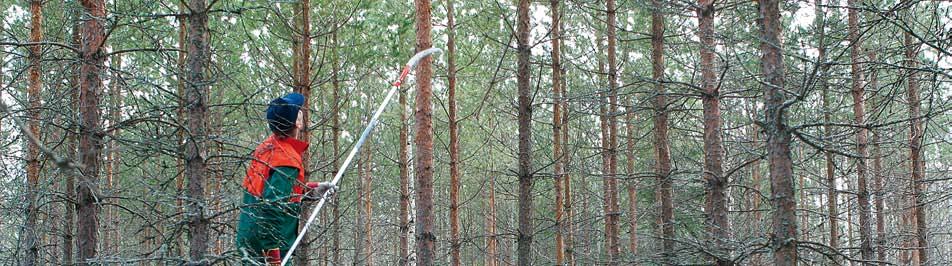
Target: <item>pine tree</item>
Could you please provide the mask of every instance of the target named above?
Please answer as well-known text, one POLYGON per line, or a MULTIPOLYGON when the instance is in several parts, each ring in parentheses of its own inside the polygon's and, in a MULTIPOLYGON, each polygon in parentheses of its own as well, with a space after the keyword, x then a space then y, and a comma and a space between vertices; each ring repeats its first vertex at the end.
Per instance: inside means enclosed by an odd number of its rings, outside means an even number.
POLYGON ((101 209, 94 191, 94 187, 100 180, 100 164, 103 146, 100 103, 103 90, 103 83, 101 78, 105 72, 104 65, 105 58, 104 43, 106 39, 105 24, 106 12, 104 0, 81 0, 84 12, 89 19, 83 21, 80 34, 80 75, 79 90, 80 134, 79 141, 80 161, 84 167, 82 171, 83 175, 78 183, 77 196, 77 246, 79 254, 80 265, 87 265, 87 260, 96 259, 100 223, 99 216, 101 209))
MULTIPOLYGON (((40 243, 37 221, 40 210, 39 194, 40 164, 40 157, 39 144, 34 141, 26 141, 26 168, 27 182, 26 201, 27 205, 26 214, 26 221, 22 231, 22 239, 24 250, 22 265, 36 265, 41 243, 40 243)), ((29 120, 28 124, 29 134, 33 134, 38 140, 40 135, 41 97, 43 82, 41 78, 42 67, 41 62, 42 45, 34 44, 29 46, 29 67, 28 96, 29 108, 28 112, 29 120)), ((30 7, 31 20, 30 27, 30 43, 38 43, 43 41, 43 2, 39 0, 30 0, 30 7)))
POLYGON ((772 204, 775 211, 772 220, 773 234, 770 240, 770 246, 774 253, 774 265, 796 265, 798 261, 797 240, 796 199, 794 191, 791 154, 790 146, 791 140, 791 134, 784 117, 785 111, 783 107, 786 97, 783 91, 785 77, 782 53, 782 45, 780 41, 781 27, 779 1, 773 0, 764 0, 759 2, 760 22, 762 37, 761 41, 762 59, 761 65, 763 74, 766 108, 766 120, 763 125, 767 138, 767 145, 772 204))
POLYGON ((450 264, 456 266, 461 265, 460 250, 461 246, 459 212, 460 175, 459 168, 459 130, 457 114, 456 85, 457 87, 456 66, 455 25, 452 0, 446 0, 447 16, 447 32, 448 36, 447 43, 448 82, 447 83, 448 97, 449 151, 450 160, 449 164, 450 172, 450 248, 451 257, 450 264))
POLYGON ((707 232, 715 247, 713 259, 716 265, 728 265, 732 263, 727 259, 730 227, 727 217, 727 199, 725 193, 727 189, 728 181, 722 170, 722 160, 724 153, 721 136, 720 94, 714 67, 714 23, 715 9, 713 0, 701 0, 696 11, 698 15, 698 34, 701 41, 700 52, 700 69, 702 77, 702 92, 704 131, 704 158, 703 179, 706 184, 707 195, 706 200, 706 220, 707 232))
POLYGON ((564 170, 564 163, 562 151, 562 137, 560 132, 562 129, 562 119, 561 115, 563 98, 560 89, 562 83, 561 79, 560 44, 560 21, 559 0, 550 0, 550 8, 552 23, 551 38, 552 52, 551 50, 552 62, 553 127, 552 144, 554 164, 553 168, 554 180, 553 180, 555 199, 554 205, 555 227, 555 263, 563 266, 565 258, 565 246, 563 235, 566 230, 565 222, 563 220, 564 190, 563 186, 564 170))
MULTIPOLYGON (((436 261, 436 238, 433 202, 433 159, 432 112, 431 101, 432 95, 431 78, 432 74, 430 58, 423 58, 416 69, 416 75, 417 89, 415 115, 416 133, 414 143, 416 148, 414 161, 415 165, 416 191, 416 243, 417 263, 424 265, 434 265, 436 261)), ((431 47, 432 43, 430 35, 431 25, 430 0, 415 0, 416 14, 416 43, 417 51, 422 51, 431 47)))
POLYGON ((856 132, 857 145, 856 149, 858 157, 856 162, 857 176, 857 201, 859 214, 860 251, 862 259, 866 261, 873 260, 873 254, 871 228, 869 196, 866 173, 867 173, 867 131, 865 123, 865 93, 863 81, 864 75, 861 64, 863 44, 860 37, 858 6, 855 0, 849 0, 848 5, 848 34, 850 42, 851 73, 852 83, 851 91, 853 102, 854 124, 859 127, 856 132))
POLYGON ((655 172, 659 186, 657 190, 657 197, 661 204, 658 220, 661 228, 662 246, 661 252, 664 262, 673 264, 675 231, 674 227, 674 214, 672 198, 670 147, 668 139, 668 114, 667 107, 668 101, 663 80, 665 66, 663 53, 664 49, 664 18, 662 14, 662 0, 652 0, 651 21, 652 70, 655 89, 654 109, 655 113, 654 120, 655 141, 654 146, 656 158, 655 172))
POLYGON ((187 7, 190 11, 188 17, 189 27, 187 47, 188 56, 186 62, 188 72, 186 77, 185 108, 188 117, 187 126, 189 133, 185 147, 186 175, 188 179, 188 194, 187 215, 189 231, 189 259, 195 263, 206 264, 205 257, 208 246, 208 230, 209 222, 205 214, 205 180, 207 173, 206 159, 207 149, 205 142, 207 112, 208 86, 205 74, 207 64, 210 56, 208 38, 208 8, 206 0, 190 0, 187 7))
MULTIPOLYGON (((924 134, 921 119, 918 72, 919 58, 919 45, 909 30, 904 30, 903 37, 905 47, 903 66, 906 70, 907 99, 910 130, 909 137, 910 156, 909 161, 911 169, 910 188, 913 205, 911 211, 914 218, 915 242, 912 247, 920 265, 928 265, 929 252, 927 238, 927 226, 925 216, 924 173, 924 164, 922 146, 924 134)), ((914 6, 910 0, 902 2, 909 5, 907 10, 911 10, 914 6)), ((908 11, 907 17, 911 18, 912 12, 908 11)))

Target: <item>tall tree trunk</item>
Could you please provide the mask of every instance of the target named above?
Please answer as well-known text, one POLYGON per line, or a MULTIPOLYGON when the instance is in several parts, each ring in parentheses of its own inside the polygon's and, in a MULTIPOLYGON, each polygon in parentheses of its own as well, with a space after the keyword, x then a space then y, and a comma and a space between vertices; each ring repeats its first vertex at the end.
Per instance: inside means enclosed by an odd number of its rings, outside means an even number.
MULTIPOLYGON (((178 98, 177 119, 180 121, 186 121, 186 102, 185 98, 186 90, 186 74, 187 70, 186 61, 188 54, 187 50, 188 24, 188 16, 178 16, 177 19, 179 24, 178 39, 178 53, 177 68, 181 74, 177 78, 177 92, 178 98)), ((176 177, 176 212, 185 213, 185 207, 182 195, 185 189, 185 171, 179 171, 176 177)), ((179 257, 183 256, 182 239, 182 234, 175 233, 175 239, 171 246, 171 255, 179 257)), ((177 145, 179 145, 180 150, 185 148, 184 144, 186 140, 186 130, 179 129, 177 136, 177 145)), ((189 12, 186 1, 178 1, 179 12, 183 14, 189 12)), ((184 157, 178 160, 184 170, 186 166, 186 162, 184 157)))
MULTIPOLYGON (((73 265, 74 245, 74 231, 76 219, 75 215, 77 206, 74 202, 68 201, 64 201, 64 205, 63 246, 62 252, 63 252, 62 264, 67 265, 73 265)), ((73 121, 78 121, 78 117, 76 113, 79 109, 80 93, 81 71, 81 64, 80 67, 74 67, 70 69, 71 73, 69 80, 70 100, 69 102, 70 108, 73 112, 69 118, 73 121)), ((81 42, 80 35, 81 26, 79 20, 81 12, 79 8, 72 6, 73 9, 71 22, 73 22, 70 44, 74 47, 79 47, 81 42)), ((67 149, 69 158, 77 159, 78 138, 75 123, 70 126, 70 132, 67 132, 67 149)), ((75 195, 76 191, 75 174, 66 174, 64 184, 66 195, 71 197, 75 195)))
POLYGON ((459 145, 456 94, 456 71, 455 58, 456 54, 455 39, 455 23, 453 9, 453 0, 446 0, 448 25, 447 23, 447 31, 448 37, 447 41, 448 85, 448 111, 449 135, 450 199, 450 241, 451 265, 457 266, 461 265, 460 252, 461 244, 459 214, 459 195, 460 183, 459 160, 459 145))
MULTIPOLYGON (((811 239, 809 232, 809 216, 812 211, 810 208, 811 206, 811 201, 808 197, 806 193, 806 179, 805 175, 800 174, 799 177, 798 187, 802 189, 799 190, 799 208, 802 210, 799 216, 801 226, 800 229, 800 239, 805 240, 811 239)), ((798 147, 798 154, 803 155, 802 146, 798 147)))
POLYGON ((614 0, 606 0, 607 20, 607 25, 606 25, 608 46, 607 49, 608 58, 609 96, 609 131, 608 146, 609 170, 605 179, 608 185, 606 191, 609 202, 609 211, 607 217, 610 229, 608 232, 608 242, 609 264, 617 263, 618 257, 620 252, 619 227, 619 217, 620 213, 618 200, 617 177, 617 152, 618 148, 617 139, 617 115, 618 110, 617 89, 618 70, 616 56, 616 9, 614 0))
MULTIPOLYGON (((607 91, 599 91, 599 119, 600 139, 601 165, 603 188, 603 198, 602 196, 604 218, 605 264, 612 264, 614 257, 610 251, 612 236, 611 238, 612 229, 611 224, 612 202, 610 194, 610 184, 606 178, 610 170, 611 159, 609 149, 610 136, 609 123, 609 112, 607 91)), ((598 73, 605 73, 605 63, 599 53, 598 65, 598 73)), ((598 84, 602 84, 602 80, 600 76, 598 84)), ((596 37, 598 43, 601 43, 601 39, 596 37)), ((594 248, 601 248, 597 244, 594 248)))
POLYGON ((566 227, 563 221, 563 210, 564 200, 563 187, 564 169, 562 149, 562 137, 560 132, 562 128, 561 105, 564 99, 560 90, 561 82, 560 41, 560 21, 559 0, 550 0, 550 15, 552 20, 551 41, 552 48, 551 52, 552 62, 553 125, 552 144, 554 164, 553 166, 555 203, 554 201, 555 235, 555 261, 556 265, 564 265, 565 255, 565 249, 563 235, 565 231, 566 227))
POLYGON ((698 34, 701 41, 700 53, 703 95, 704 145, 704 162, 703 179, 706 183, 707 189, 706 208, 707 232, 716 248, 713 259, 716 265, 730 265, 728 246, 730 228, 727 217, 727 198, 725 194, 728 183, 727 177, 723 175, 722 160, 724 151, 722 146, 721 133, 721 117, 719 107, 719 91, 714 68, 714 24, 715 9, 713 0, 700 0, 698 9, 696 11, 698 15, 698 34))
POLYGON ((98 201, 100 161, 103 145, 100 104, 103 87, 102 77, 105 71, 104 64, 105 57, 104 44, 106 37, 104 26, 106 15, 105 4, 103 0, 81 0, 85 15, 81 31, 80 54, 80 89, 79 110, 81 114, 80 137, 79 142, 80 160, 83 166, 82 173, 77 192, 78 240, 77 244, 79 255, 80 265, 88 265, 97 255, 99 224, 100 205, 98 201))
POLYGON ((409 249, 410 215, 409 211, 410 203, 410 190, 408 150, 409 146, 408 134, 407 107, 406 90, 401 89, 399 94, 400 110, 400 128, 399 137, 400 141, 399 154, 400 180, 400 227, 399 260, 398 265, 403 266, 409 265, 409 258, 410 254, 409 249))
POLYGON ((759 2, 760 21, 762 33, 761 45, 763 78, 765 82, 766 120, 764 124, 767 137, 767 147, 771 188, 771 199, 774 210, 773 219, 773 234, 770 245, 774 253, 774 264, 779 266, 788 265, 796 265, 798 260, 797 239, 796 202, 792 173, 792 164, 790 148, 791 134, 784 119, 785 110, 783 105, 786 97, 783 91, 784 83, 784 68, 782 55, 781 28, 781 17, 778 0, 763 0, 759 2))
MULTIPOLYGON (((355 160, 356 179, 354 183, 357 188, 356 197, 356 205, 352 232, 353 238, 352 245, 349 250, 353 250, 353 265, 362 265, 367 262, 367 258, 364 253, 366 229, 364 227, 367 216, 364 207, 365 188, 364 181, 365 183, 366 157, 368 150, 365 142, 365 146, 361 147, 355 160)), ((369 120, 368 115, 363 115, 359 122, 366 125, 369 120)), ((367 105, 362 104, 358 107, 362 110, 367 110, 367 105)), ((361 89, 358 93, 364 93, 361 89)))
MULTIPOLYGON (((751 164, 751 185, 753 192, 750 197, 751 205, 751 210, 753 211, 754 217, 752 221, 753 226, 749 229, 752 237, 761 237, 763 225, 761 206, 762 197, 761 186, 762 180, 761 167, 762 163, 760 158, 755 158, 751 164)), ((760 132, 761 128, 756 125, 752 125, 750 132, 754 149, 759 149, 760 141, 760 132)), ((762 254, 751 254, 751 265, 764 265, 765 256, 762 254)), ((757 112, 756 104, 752 104, 751 111, 755 113, 757 112)), ((754 119, 755 115, 750 119, 754 119)))
MULTIPOLYGON (((340 108, 342 104, 340 97, 340 86, 339 73, 340 67, 338 49, 339 44, 336 30, 332 34, 332 46, 334 50, 332 60, 332 88, 333 112, 331 120, 332 125, 333 165, 334 169, 340 168, 338 160, 340 155, 340 137, 341 133, 340 120, 340 108)), ((333 230, 331 250, 331 265, 340 265, 340 236, 341 226, 339 222, 340 215, 339 208, 339 203, 337 197, 331 197, 331 204, 333 221, 332 224, 333 230)), ((405 129, 401 134, 403 146, 407 145, 405 129)), ((405 103, 401 103, 404 107, 402 110, 406 110, 405 103)), ((405 168, 406 160, 405 156, 403 162, 405 168)), ((407 119, 400 120, 405 124, 407 119)), ((406 155, 402 150, 401 154, 406 155)), ((406 169, 401 169, 402 172, 406 169)))
MULTIPOLYGON (((309 142, 310 134, 309 109, 311 105, 310 56, 311 52, 310 19, 310 0, 301 0, 294 3, 293 8, 293 24, 291 32, 292 48, 292 86, 294 91, 303 95, 305 100, 304 106, 301 110, 304 117, 303 122, 304 127, 297 138, 305 142, 309 142)), ((295 260, 295 265, 309 265, 310 244, 312 241, 312 235, 305 234, 305 238, 300 243, 298 248, 301 252, 296 253, 295 260)), ((303 227, 311 213, 311 202, 303 202, 299 222, 299 229, 303 227)), ((305 178, 309 179, 311 173, 307 171, 310 159, 307 150, 302 156, 302 161, 305 171, 305 178)))
MULTIPOLYGON (((433 154, 432 113, 431 100, 432 96, 431 79, 432 74, 430 58, 424 58, 417 67, 416 74, 417 89, 415 115, 415 120, 417 128, 414 142, 416 146, 416 151, 414 160, 415 168, 417 203, 416 224, 416 242, 417 262, 422 265, 436 265, 436 238, 434 224, 433 195, 433 154)), ((431 47, 432 43, 430 34, 431 28, 431 5, 429 0, 415 0, 416 14, 416 45, 417 51, 422 51, 431 47)))
POLYGON ((869 196, 866 174, 867 170, 867 130, 865 126, 865 95, 861 62, 863 46, 860 36, 858 7, 855 0, 848 0, 848 33, 850 41, 851 72, 852 82, 851 92, 853 100, 854 123, 859 127, 856 133, 857 147, 857 153, 858 157, 856 162, 857 176, 857 200, 859 215, 860 251, 862 259, 866 261, 873 260, 873 256, 869 196))
MULTIPOLYGON (((608 96, 609 91, 599 89, 597 92, 599 113, 598 114, 600 135, 599 136, 599 150, 601 157, 601 169, 603 187, 602 206, 602 213, 604 213, 604 233, 605 263, 610 264, 613 259, 609 251, 611 244, 611 209, 610 184, 607 180, 607 175, 610 171, 611 158, 609 155, 610 143, 608 96)), ((603 36, 600 28, 595 27, 595 31, 597 67, 597 71, 596 84, 604 84, 604 73, 606 73, 606 58, 603 53, 605 49, 603 36)), ((597 245, 597 237, 591 237, 591 244, 597 251, 603 246, 597 245)))
MULTIPOLYGON (((832 138, 832 129, 830 124, 832 114, 829 105, 829 87, 827 81, 827 71, 829 67, 826 63, 825 22, 825 13, 822 0, 816 0, 815 7, 817 30, 818 34, 817 43, 819 68, 818 73, 818 77, 822 93, 822 102, 824 117, 824 139, 828 140, 832 138)), ((830 230, 828 246, 833 250, 838 250, 839 226, 838 224, 837 195, 835 175, 835 163, 830 144, 824 144, 824 152, 826 171, 827 195, 828 221, 830 230)), ((838 263, 838 257, 834 257, 834 263, 838 263)))
MULTIPOLYGON (((928 257, 927 226, 925 216, 925 186, 923 182, 924 178, 924 163, 922 145, 924 133, 921 119, 918 74, 916 69, 918 65, 919 44, 915 42, 911 32, 904 30, 905 59, 903 65, 908 70, 907 77, 907 97, 910 126, 909 140, 911 172, 910 184, 913 200, 913 211, 916 243, 914 247, 920 264, 925 265, 929 264, 928 257)), ((910 4, 907 16, 910 20, 912 13, 911 9, 915 5, 910 4)))
POLYGON ((185 107, 188 117, 187 127, 189 132, 185 147, 186 175, 188 179, 188 196, 187 213, 189 232, 189 258, 193 263, 208 264, 204 259, 208 246, 208 221, 205 215, 205 185, 206 169, 205 156, 207 149, 205 142, 208 85, 205 76, 206 66, 209 56, 208 31, 208 21, 206 0, 189 0, 189 29, 187 47, 188 56, 187 61, 188 74, 186 78, 185 107))
MULTIPOLYGON (((882 159, 883 155, 880 148, 880 134, 876 131, 872 131, 871 142, 873 146, 873 152, 872 156, 873 162, 873 193, 875 196, 874 202, 876 226, 876 236, 875 243, 878 265, 886 265, 886 256, 885 245, 886 243, 884 199, 885 195, 883 188, 883 176, 882 159)), ((868 86, 875 92, 870 99, 870 106, 877 109, 877 95, 880 90, 878 86, 878 71, 874 68, 870 68, 869 81, 868 86)), ((877 53, 871 50, 868 54, 869 62, 877 62, 877 53)))
POLYGON ((497 236, 496 231, 496 222, 495 185, 495 174, 490 174, 489 186, 487 194, 488 204, 488 212, 486 216, 486 232, 487 238, 486 245, 487 255, 485 265, 490 266, 498 266, 497 236))
POLYGON ((517 10, 518 61, 517 65, 518 111, 518 168, 517 172, 519 182, 518 203, 519 207, 517 240, 518 246, 518 261, 517 265, 524 266, 530 265, 532 261, 531 255, 533 238, 532 211, 533 198, 532 193, 533 174, 531 167, 531 127, 532 107, 530 87, 530 76, 529 65, 530 49, 529 42, 530 34, 529 0, 519 0, 517 10))
POLYGON ((656 92, 654 104, 655 113, 654 120, 655 142, 654 146, 656 158, 656 166, 655 173, 658 180, 659 188, 657 192, 657 197, 661 203, 658 221, 661 227, 662 247, 661 253, 664 262, 673 263, 675 230, 674 228, 672 195, 671 168, 670 155, 667 130, 668 126, 668 117, 666 93, 663 82, 665 65, 663 56, 664 20, 662 13, 663 6, 661 0, 652 0, 651 44, 652 50, 651 59, 656 92))
MULTIPOLYGON (((26 201, 27 205, 25 225, 22 230, 21 240, 24 248, 22 265, 36 265, 40 247, 37 225, 37 218, 40 206, 38 186, 40 175, 39 147, 38 143, 31 141, 26 141, 26 166, 27 182, 26 201)), ((39 139, 40 132, 41 98, 42 83, 41 74, 41 59, 42 47, 36 44, 29 47, 29 69, 28 100, 29 108, 28 112, 29 120, 28 124, 29 132, 39 139)), ((40 43, 43 38, 42 30, 43 10, 43 4, 41 0, 30 0, 31 19, 30 38, 30 43, 40 43)))
MULTIPOLYGON (((121 62, 121 54, 116 54, 111 57, 111 68, 117 70, 110 83, 110 89, 111 111, 109 117, 109 123, 111 128, 111 139, 107 143, 107 158, 105 163, 107 180, 106 187, 110 193, 115 193, 117 180, 116 180, 119 164, 118 142, 117 142, 120 132, 118 124, 121 119, 120 109, 122 104, 120 86, 121 81, 119 75, 122 69, 121 62)), ((107 205, 105 208, 105 215, 104 219, 106 223, 103 244, 103 250, 112 254, 118 254, 121 238, 120 233, 119 222, 116 211, 116 207, 107 205)), ((110 205, 119 203, 115 199, 111 199, 110 205)), ((113 46, 113 50, 118 50, 117 46, 113 46)))
MULTIPOLYGON (((852 198, 848 194, 845 201, 847 210, 846 217, 846 246, 853 247, 855 241, 853 236, 854 232, 853 228, 854 222, 853 223, 854 207, 852 198)), ((853 184, 847 180, 847 191, 852 191, 855 189, 853 184)), ((850 257, 855 257, 855 250, 850 250, 848 253, 850 257)), ((850 261, 850 266, 855 266, 857 263, 854 261, 850 261)))
MULTIPOLYGON (((569 137, 569 107, 567 93, 567 82, 565 78, 561 78, 560 94, 562 114, 561 128, 562 149, 561 154, 563 173, 562 179, 564 191, 564 218, 562 221, 564 229, 564 244, 566 248, 565 255, 565 260, 569 266, 575 266, 574 236, 575 234, 574 228, 572 202, 571 181, 571 176, 568 171, 571 160, 571 151, 568 145, 569 137)), ((566 70, 562 67, 560 71, 561 77, 565 77, 566 70)), ((559 27, 561 32, 561 23, 559 27)), ((563 48, 560 44, 560 50, 563 48)))
POLYGON ((636 103, 633 96, 628 101, 630 108, 626 109, 626 124, 627 144, 626 157, 627 161, 626 166, 627 180, 627 188, 629 204, 628 212, 629 220, 629 237, 630 239, 628 247, 631 256, 638 257, 638 236, 637 238, 638 210, 637 183, 635 177, 635 139, 637 138, 634 126, 635 121, 633 109, 636 103))
MULTIPOLYGON (((911 240, 904 238, 902 241, 898 256, 899 264, 902 265, 919 265, 918 258, 914 255, 914 251, 910 250, 914 244, 913 244, 911 240)), ((898 214, 898 226, 903 234, 907 234, 912 225, 912 221, 908 214, 913 211, 911 211, 898 214)), ((911 199, 903 196, 902 198, 895 200, 904 206, 911 203, 911 199)))
POLYGON ((363 208, 363 247, 364 249, 362 258, 364 261, 363 265, 371 266, 374 264, 374 260, 373 224, 372 220, 373 214, 373 203, 372 199, 373 183, 373 168, 372 151, 373 141, 369 141, 365 147, 364 154, 365 157, 362 165, 364 168, 363 172, 362 191, 362 200, 361 204, 363 208))

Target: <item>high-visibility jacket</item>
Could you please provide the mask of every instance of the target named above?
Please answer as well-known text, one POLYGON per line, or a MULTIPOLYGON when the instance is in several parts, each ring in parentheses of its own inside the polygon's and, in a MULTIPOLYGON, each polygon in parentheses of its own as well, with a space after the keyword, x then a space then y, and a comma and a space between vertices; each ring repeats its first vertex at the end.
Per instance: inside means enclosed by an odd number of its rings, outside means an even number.
POLYGON ((261 143, 252 154, 252 160, 248 169, 242 186, 251 194, 257 197, 261 197, 268 179, 273 171, 278 167, 290 167, 298 170, 297 182, 292 187, 292 192, 289 198, 290 202, 300 202, 306 187, 305 173, 303 165, 302 155, 308 146, 308 143, 289 137, 279 137, 272 135, 261 143))
POLYGON ((236 245, 243 255, 242 264, 253 264, 262 262, 265 254, 278 250, 283 254, 289 249, 297 234, 301 204, 301 196, 305 190, 304 169, 301 158, 308 145, 304 142, 291 138, 280 138, 272 135, 260 144, 252 154, 252 159, 243 182, 244 194, 236 233, 236 245))

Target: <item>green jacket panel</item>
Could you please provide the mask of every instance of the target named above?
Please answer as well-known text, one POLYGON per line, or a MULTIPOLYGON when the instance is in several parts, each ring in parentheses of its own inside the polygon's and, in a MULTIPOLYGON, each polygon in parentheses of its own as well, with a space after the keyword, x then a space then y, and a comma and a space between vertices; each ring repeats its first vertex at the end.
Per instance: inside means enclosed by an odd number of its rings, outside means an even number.
POLYGON ((301 207, 300 203, 289 202, 295 180, 298 176, 298 169, 291 167, 278 167, 272 170, 260 199, 245 190, 239 219, 236 242, 239 249, 243 249, 251 256, 261 256, 263 251, 278 248, 284 254, 290 247, 297 235, 298 224, 301 207))

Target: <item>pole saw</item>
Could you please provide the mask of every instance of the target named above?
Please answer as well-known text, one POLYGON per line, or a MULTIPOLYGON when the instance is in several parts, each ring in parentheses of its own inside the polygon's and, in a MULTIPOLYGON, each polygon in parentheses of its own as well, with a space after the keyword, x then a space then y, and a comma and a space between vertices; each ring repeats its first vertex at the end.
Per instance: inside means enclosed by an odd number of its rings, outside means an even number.
MULTIPOLYGON (((395 94, 400 88, 405 79, 421 60, 433 54, 443 52, 438 48, 429 48, 414 55, 407 63, 404 67, 383 101, 374 113, 368 125, 363 131, 354 146, 350 151, 348 155, 331 182, 332 187, 336 187, 349 165, 369 135, 378 123, 379 117, 389 104, 395 94)), ((286 266, 296 248, 300 243, 308 229, 325 203, 331 191, 327 189, 321 197, 318 203, 313 209, 307 221, 285 256, 282 260, 280 266, 286 266)))

